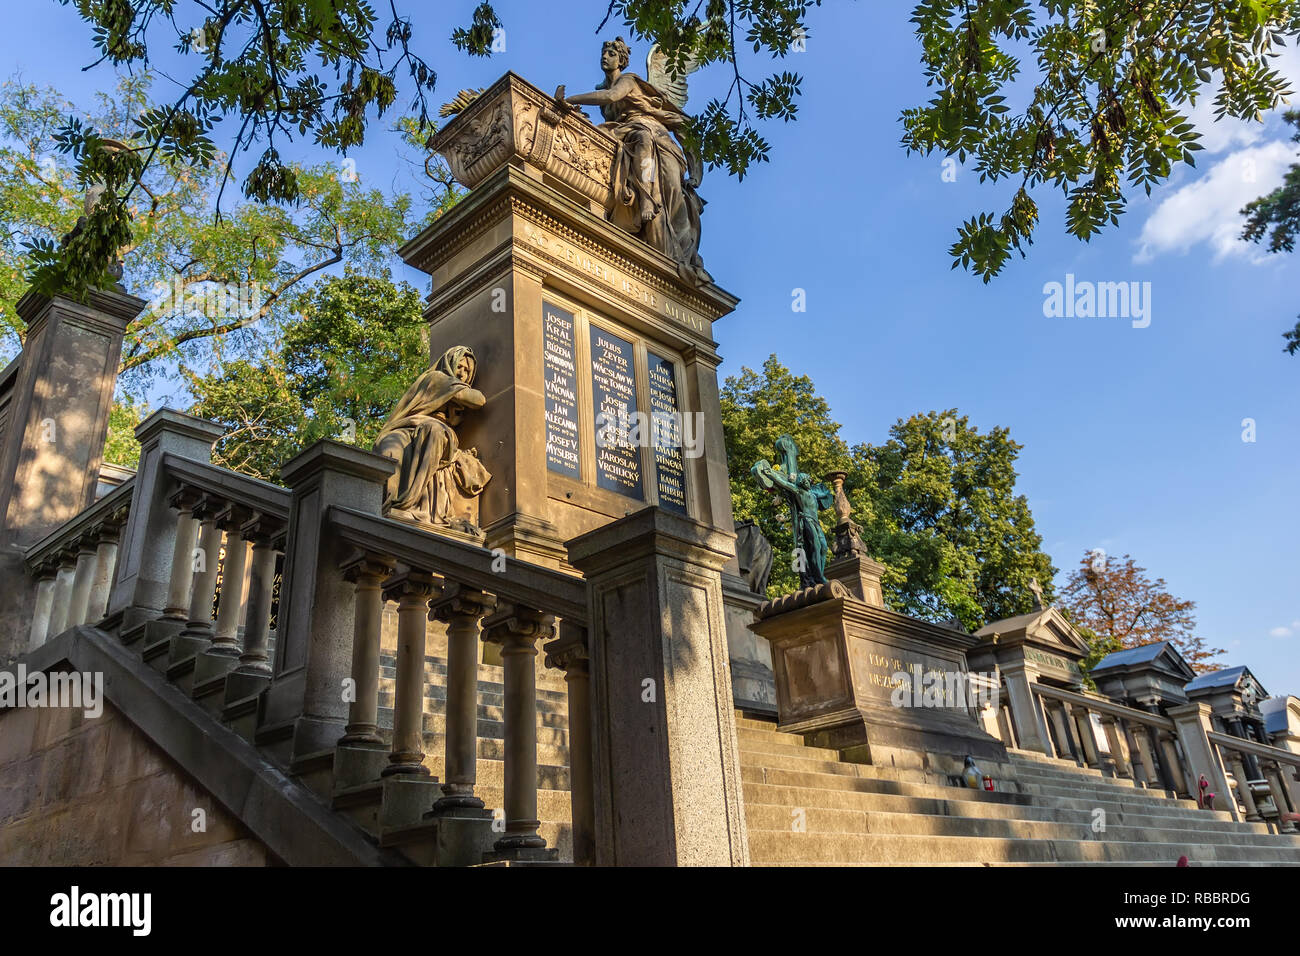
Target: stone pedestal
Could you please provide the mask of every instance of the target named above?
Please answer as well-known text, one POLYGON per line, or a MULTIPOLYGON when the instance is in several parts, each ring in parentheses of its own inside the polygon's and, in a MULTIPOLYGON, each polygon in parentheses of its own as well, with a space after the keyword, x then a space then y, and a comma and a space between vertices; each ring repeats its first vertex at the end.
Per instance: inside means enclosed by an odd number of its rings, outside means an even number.
POLYGON ((455 344, 472 347, 479 363, 475 385, 488 401, 458 428, 462 447, 474 448, 493 477, 479 499, 479 519, 488 547, 545 566, 567 569, 565 541, 652 504, 674 510, 720 531, 731 532, 730 493, 720 411, 713 323, 733 310, 738 300, 713 284, 695 287, 682 280, 673 260, 603 218, 615 140, 575 112, 560 116, 550 95, 507 73, 443 128, 432 143, 470 194, 400 251, 406 262, 433 277, 426 313, 432 358, 455 344), (614 458, 627 483, 609 478, 607 450, 598 447, 596 418, 604 405, 592 369, 601 362, 626 378, 632 409, 647 415, 668 405, 689 416, 692 445, 677 463, 665 464, 648 442, 614 458), (612 351, 595 341, 602 334, 612 351))
POLYGON ((724 571, 721 577, 729 661, 735 706, 749 712, 774 716, 777 712, 775 682, 768 643, 751 630, 754 614, 766 598, 753 592, 742 578, 724 571))
POLYGON ((1002 760, 1007 755, 1004 744, 984 731, 969 707, 964 649, 975 641, 971 636, 923 622, 856 600, 836 581, 765 603, 753 628, 771 644, 776 683, 780 730, 799 733, 812 745, 839 750, 845 759, 878 765, 928 768, 948 774, 959 771, 965 755, 1002 760))
POLYGON ((125 328, 147 305, 143 300, 118 291, 91 291, 85 304, 61 297, 49 299, 29 293, 18 302, 18 313, 28 327, 23 353, 0 374, 0 542, 0 580, 14 583, 0 592, 0 665, 26 651, 35 600, 35 588, 26 585, 27 571, 22 562, 23 552, 94 501, 125 328))
POLYGON ((288 462, 281 475, 293 492, 287 534, 282 590, 290 598, 280 606, 273 681, 259 699, 257 743, 291 738, 293 759, 334 747, 345 732, 349 707, 341 692, 344 680, 351 676, 353 638, 355 625, 354 590, 344 579, 341 567, 353 553, 340 539, 324 532, 325 513, 335 504, 373 515, 380 514, 384 485, 396 464, 386 457, 336 442, 322 439, 288 462))
POLYGON ((598 865, 748 865, 748 853, 719 572, 733 552, 731 537, 694 521, 649 508, 569 542, 569 558, 590 582, 589 646, 594 742, 596 861, 598 865))

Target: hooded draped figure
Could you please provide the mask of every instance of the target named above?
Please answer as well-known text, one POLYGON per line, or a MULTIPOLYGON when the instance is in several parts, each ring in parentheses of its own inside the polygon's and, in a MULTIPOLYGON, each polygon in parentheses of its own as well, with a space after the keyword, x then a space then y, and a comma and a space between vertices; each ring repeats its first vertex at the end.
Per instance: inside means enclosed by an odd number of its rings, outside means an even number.
POLYGON ((473 449, 461 450, 455 429, 462 420, 464 410, 482 408, 486 400, 482 393, 472 387, 478 362, 469 347, 459 346, 447 350, 434 366, 422 373, 401 398, 381 432, 373 450, 398 462, 398 470, 388 479, 384 505, 385 513, 396 519, 425 524, 450 525, 457 516, 451 512, 456 493, 466 498, 479 495, 491 477, 473 449))

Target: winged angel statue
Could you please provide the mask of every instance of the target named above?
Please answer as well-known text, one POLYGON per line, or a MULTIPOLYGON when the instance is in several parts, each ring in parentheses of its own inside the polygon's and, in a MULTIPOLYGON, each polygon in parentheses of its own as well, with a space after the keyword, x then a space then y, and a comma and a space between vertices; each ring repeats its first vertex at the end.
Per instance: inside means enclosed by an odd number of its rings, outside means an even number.
POLYGON ((671 72, 667 56, 655 43, 647 58, 647 80, 626 71, 631 51, 621 36, 602 45, 601 66, 606 79, 594 91, 566 97, 563 85, 554 94, 562 109, 585 105, 598 106, 605 121, 601 127, 620 143, 611 168, 611 196, 606 218, 675 260, 681 278, 695 285, 712 281, 699 256, 700 215, 704 202, 696 193, 704 168, 698 153, 687 154, 680 136, 689 119, 684 109, 687 99, 687 76, 701 66, 697 59, 687 60, 681 73, 671 72))

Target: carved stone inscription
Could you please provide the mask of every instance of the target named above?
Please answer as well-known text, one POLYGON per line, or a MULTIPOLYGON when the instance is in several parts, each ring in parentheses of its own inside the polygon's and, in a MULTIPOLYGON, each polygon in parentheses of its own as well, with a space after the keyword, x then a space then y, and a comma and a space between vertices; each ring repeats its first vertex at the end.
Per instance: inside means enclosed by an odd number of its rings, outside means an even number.
POLYGON ((642 498, 640 450, 629 438, 628 433, 637 409, 633 347, 631 343, 592 324, 590 328, 591 354, 592 398, 596 439, 596 479, 598 487, 632 497, 642 498))
POLYGON ((574 316, 550 303, 543 303, 544 390, 545 400, 547 469, 575 478, 580 478, 578 407, 575 355, 574 316))
POLYGON ((673 362, 648 351, 648 378, 657 492, 660 507, 682 515, 687 514, 683 460, 673 362))

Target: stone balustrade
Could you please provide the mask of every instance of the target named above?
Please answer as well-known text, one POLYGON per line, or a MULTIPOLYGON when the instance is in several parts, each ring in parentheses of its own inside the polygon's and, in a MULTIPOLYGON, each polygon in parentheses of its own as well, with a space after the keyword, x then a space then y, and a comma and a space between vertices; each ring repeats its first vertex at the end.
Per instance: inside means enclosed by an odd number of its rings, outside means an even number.
POLYGON ((1044 745, 1029 748, 1119 777, 1129 778, 1148 788, 1167 790, 1189 799, 1207 800, 1216 809, 1227 810, 1235 818, 1255 822, 1266 821, 1280 832, 1295 833, 1300 797, 1300 754, 1212 731, 1209 706, 1199 702, 1168 709, 1167 715, 1128 707, 1106 699, 1033 682, 1028 684, 1034 712, 1027 713, 1012 700, 1012 711, 1017 727, 1038 725, 1044 745), (1095 732, 1092 717, 1095 713, 1104 731, 1104 747, 1095 732), (1259 779, 1252 777, 1247 768, 1252 760, 1263 769, 1259 779))
POLYGON ((1237 798, 1247 820, 1253 822, 1266 821, 1282 833, 1296 833, 1300 812, 1300 754, 1211 730, 1207 735, 1209 743, 1218 753, 1222 762, 1232 770, 1237 798), (1261 775, 1258 779, 1248 773, 1250 757, 1260 769, 1261 775))
POLYGON ((109 592, 117 564, 119 534, 130 515, 133 479, 129 480, 68 521, 26 552, 24 558, 35 592, 34 612, 30 624, 28 650, 34 650, 68 628, 101 621, 106 614, 109 592))
POLYGON ((383 777, 427 778, 422 727, 425 692, 425 645, 428 620, 439 620, 447 626, 446 719, 443 756, 444 778, 420 818, 478 829, 480 841, 489 831, 492 816, 476 791, 479 641, 500 645, 504 677, 504 831, 487 852, 490 859, 535 862, 556 859, 555 852, 538 833, 536 657, 540 646, 555 634, 557 619, 564 625, 564 637, 546 646, 548 665, 565 670, 570 694, 569 753, 575 860, 591 863, 593 816, 589 699, 583 678, 585 657, 586 587, 580 579, 522 561, 501 558, 481 548, 357 510, 334 505, 325 516, 329 535, 346 543, 350 550, 337 567, 338 578, 354 588, 350 676, 355 685, 341 744, 382 748, 377 717, 381 618, 385 602, 396 603, 398 621, 394 723, 383 777))

